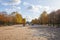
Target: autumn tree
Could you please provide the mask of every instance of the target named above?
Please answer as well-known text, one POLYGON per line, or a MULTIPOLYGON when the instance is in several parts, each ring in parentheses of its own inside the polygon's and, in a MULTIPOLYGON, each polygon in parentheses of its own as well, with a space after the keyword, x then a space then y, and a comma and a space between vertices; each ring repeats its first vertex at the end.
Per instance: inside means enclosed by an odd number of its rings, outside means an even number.
POLYGON ((21 14, 20 14, 17 12, 13 12, 10 14, 9 15, 5 12, 0 12, 0 24, 8 24, 6 25, 15 24, 22 24, 23 22, 26 23, 26 19, 23 19, 21 14))
POLYGON ((38 19, 41 25, 42 24, 47 24, 48 22, 48 15, 46 11, 43 11, 43 12, 38 19))
POLYGON ((16 23, 22 23, 22 16, 21 15, 17 13, 15 16, 16 20, 16 23))
POLYGON ((0 12, 0 24, 4 24, 7 23, 7 13, 5 12, 0 12))
POLYGON ((56 11, 52 11, 49 15, 49 24, 54 25, 52 26, 58 25, 59 28, 60 24, 60 9, 56 11))
POLYGON ((58 25, 59 28, 60 24, 60 10, 59 8, 56 12, 56 22, 58 25))
POLYGON ((39 24, 38 18, 37 20, 36 18, 32 20, 31 23, 34 24, 39 24))
POLYGON ((57 16, 55 11, 52 11, 49 15, 49 24, 52 24, 53 26, 57 23, 57 19, 56 16, 57 16))
POLYGON ((21 24, 26 23, 26 19, 22 17, 22 15, 17 12, 14 12, 12 13, 13 21, 16 25, 17 24, 21 24))

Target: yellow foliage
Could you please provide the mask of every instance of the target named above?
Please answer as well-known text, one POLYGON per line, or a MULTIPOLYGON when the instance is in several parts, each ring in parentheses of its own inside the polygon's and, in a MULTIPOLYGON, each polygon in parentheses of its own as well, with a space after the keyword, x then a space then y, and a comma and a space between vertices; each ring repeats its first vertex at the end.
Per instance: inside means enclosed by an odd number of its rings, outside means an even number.
POLYGON ((44 24, 48 23, 48 15, 46 11, 45 11, 41 14, 40 18, 39 18, 41 23, 44 24))
POLYGON ((17 13, 15 16, 16 22, 17 23, 22 23, 22 16, 21 15, 17 13))

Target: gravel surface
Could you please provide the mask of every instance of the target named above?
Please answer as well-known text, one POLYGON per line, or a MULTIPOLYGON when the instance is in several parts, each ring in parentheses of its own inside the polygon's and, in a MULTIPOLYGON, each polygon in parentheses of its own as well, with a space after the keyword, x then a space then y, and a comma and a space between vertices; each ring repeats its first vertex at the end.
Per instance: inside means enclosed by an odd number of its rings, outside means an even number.
MULTIPOLYGON (((0 40, 60 40, 60 30, 59 32, 60 28, 46 28, 40 27, 42 28, 38 28, 34 27, 36 28, 31 28, 31 26, 26 26, 24 27, 20 25, 12 25, 14 26, 10 26, 0 27, 0 40)), ((33 26, 32 25, 32 27, 33 27, 33 26)))

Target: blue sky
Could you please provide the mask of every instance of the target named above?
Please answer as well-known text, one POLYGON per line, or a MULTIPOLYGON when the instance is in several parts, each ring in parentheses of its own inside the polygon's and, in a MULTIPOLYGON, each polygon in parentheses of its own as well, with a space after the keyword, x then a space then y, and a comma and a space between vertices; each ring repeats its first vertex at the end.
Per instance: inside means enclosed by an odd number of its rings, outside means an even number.
POLYGON ((25 18, 29 21, 30 21, 35 18, 38 18, 43 11, 47 11, 48 13, 54 10, 60 9, 60 5, 58 4, 60 4, 60 0, 0 0, 0 11, 4 11, 8 12, 9 15, 11 12, 17 11, 25 18))

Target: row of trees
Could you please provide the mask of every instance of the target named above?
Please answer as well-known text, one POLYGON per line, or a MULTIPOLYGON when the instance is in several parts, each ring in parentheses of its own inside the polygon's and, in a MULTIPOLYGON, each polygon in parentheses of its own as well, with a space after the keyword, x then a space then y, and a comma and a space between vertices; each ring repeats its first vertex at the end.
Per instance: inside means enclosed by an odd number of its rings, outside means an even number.
POLYGON ((7 12, 0 12, 0 25, 3 25, 1 24, 5 25, 16 24, 21 24, 26 23, 26 19, 21 17, 23 16, 17 12, 13 12, 10 14, 5 13, 7 12))
POLYGON ((60 23, 60 9, 56 11, 52 11, 51 13, 46 13, 48 12, 44 11, 43 12, 38 19, 34 19, 30 22, 33 24, 49 24, 55 26, 53 25, 58 25, 59 27, 60 23))
POLYGON ((46 11, 44 11, 39 17, 38 19, 34 19, 30 22, 33 24, 47 24, 48 22, 48 15, 46 11))

